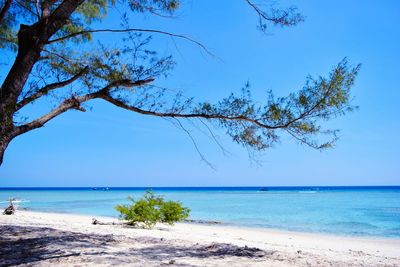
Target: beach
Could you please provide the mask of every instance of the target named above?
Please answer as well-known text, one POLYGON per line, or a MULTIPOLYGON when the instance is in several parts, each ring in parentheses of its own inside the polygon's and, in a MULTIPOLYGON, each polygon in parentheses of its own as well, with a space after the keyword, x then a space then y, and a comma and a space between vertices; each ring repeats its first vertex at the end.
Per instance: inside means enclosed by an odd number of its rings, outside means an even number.
POLYGON ((223 225, 215 225, 188 223, 179 223, 173 226, 158 225, 151 230, 129 227, 122 224, 115 218, 97 216, 95 219, 107 225, 93 225, 91 216, 18 210, 15 215, 0 215, 0 266, 14 265, 57 266, 73 265, 78 266, 96 265, 101 266, 119 265, 140 266, 314 266, 400 266, 400 238, 369 238, 284 231, 264 228, 252 228, 223 225))
POLYGON ((226 1, 142 0, 112 1, 61 0, 26 1, 0 0, 0 243, 0 267, 18 266, 49 267, 89 266, 288 267, 400 267, 400 196, 399 133, 400 35, 399 18, 400 1, 274 1, 250 0, 226 1))

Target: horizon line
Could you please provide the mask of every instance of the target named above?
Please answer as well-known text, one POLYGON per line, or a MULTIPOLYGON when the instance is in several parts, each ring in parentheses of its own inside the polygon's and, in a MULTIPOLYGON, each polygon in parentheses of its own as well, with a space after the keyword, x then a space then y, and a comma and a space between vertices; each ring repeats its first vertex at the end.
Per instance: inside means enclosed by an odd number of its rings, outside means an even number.
POLYGON ((356 187, 360 188, 361 187, 365 188, 370 187, 400 187, 400 185, 299 185, 289 186, 285 185, 279 186, 273 185, 275 186, 268 186, 257 185, 253 186, 8 186, 4 187, 0 186, 0 190, 7 189, 55 189, 59 188, 68 189, 68 188, 75 189, 83 189, 90 188, 88 189, 103 188, 108 188, 113 189, 111 188, 117 189, 121 188, 144 189, 157 189, 180 188, 343 188, 356 187))

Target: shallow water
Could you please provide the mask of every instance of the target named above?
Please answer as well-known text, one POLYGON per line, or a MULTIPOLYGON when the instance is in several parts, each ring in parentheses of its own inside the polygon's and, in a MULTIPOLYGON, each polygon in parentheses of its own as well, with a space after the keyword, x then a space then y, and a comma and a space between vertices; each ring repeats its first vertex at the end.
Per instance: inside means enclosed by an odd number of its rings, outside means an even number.
MULTIPOLYGON (((232 188, 153 188, 154 191, 163 195, 168 199, 178 200, 191 209, 191 219, 219 221, 230 224, 254 227, 265 227, 308 232, 319 232, 346 235, 390 237, 400 238, 400 187, 270 187, 266 188, 256 187, 234 187, 232 188)), ((109 188, 109 190, 86 188, 57 188, 45 189, 41 188, 31 189, 0 189, 0 207, 4 208, 7 204, 6 200, 12 197, 19 198, 28 201, 19 203, 20 207, 41 211, 62 212, 103 216, 119 216, 114 209, 115 204, 127 203, 127 195, 137 198, 143 194, 145 188, 109 188)))

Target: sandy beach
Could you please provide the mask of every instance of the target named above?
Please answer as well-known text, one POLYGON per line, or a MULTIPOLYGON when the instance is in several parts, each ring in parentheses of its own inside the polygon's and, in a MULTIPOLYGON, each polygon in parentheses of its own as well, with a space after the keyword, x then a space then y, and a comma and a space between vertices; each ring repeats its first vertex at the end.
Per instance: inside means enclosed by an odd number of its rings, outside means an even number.
MULTIPOLYGON (((158 225, 155 229, 149 230, 133 228, 121 225, 93 225, 91 216, 23 211, 18 211, 14 216, 0 215, 0 266, 14 265, 57 266, 63 265, 86 266, 94 265, 101 266, 118 265, 141 266, 161 266, 165 265, 176 266, 400 266, 400 239, 359 238, 281 231, 276 230, 213 225, 181 223, 172 226, 158 225)), ((99 221, 108 223, 119 222, 115 218, 96 217, 99 221)))

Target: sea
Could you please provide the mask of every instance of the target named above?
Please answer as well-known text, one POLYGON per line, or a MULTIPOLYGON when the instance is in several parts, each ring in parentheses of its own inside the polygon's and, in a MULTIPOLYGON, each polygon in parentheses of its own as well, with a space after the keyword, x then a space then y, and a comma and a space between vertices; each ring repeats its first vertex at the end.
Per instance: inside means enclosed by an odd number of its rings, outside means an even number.
POLYGON ((216 221, 224 225, 279 229, 284 230, 352 236, 395 238, 400 238, 400 186, 363 186, 359 187, 328 186, 324 187, 188 187, 118 188, 114 187, 78 188, 0 188, 0 208, 6 207, 10 198, 20 199, 19 208, 35 211, 83 214, 93 216, 110 216, 118 218, 118 214, 114 207, 118 204, 129 204, 128 195, 138 200, 147 189, 162 195, 165 199, 179 201, 185 206, 191 209, 190 216, 192 220, 211 221, 216 221))

